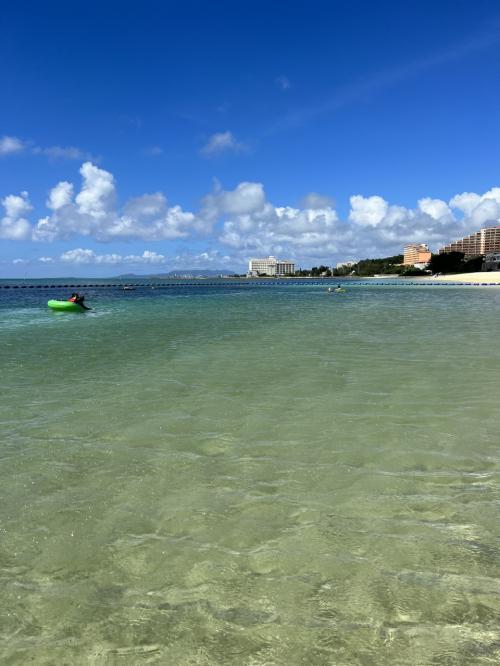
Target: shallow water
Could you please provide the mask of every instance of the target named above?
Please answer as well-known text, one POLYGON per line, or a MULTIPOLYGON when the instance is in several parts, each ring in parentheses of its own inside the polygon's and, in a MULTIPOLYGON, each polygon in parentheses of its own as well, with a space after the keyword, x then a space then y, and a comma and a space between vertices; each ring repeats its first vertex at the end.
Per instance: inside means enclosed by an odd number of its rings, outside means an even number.
POLYGON ((354 286, 343 294, 329 294, 314 284, 262 287, 181 285, 163 290, 84 290, 95 310, 81 315, 46 311, 45 300, 59 294, 36 290, 0 293, 0 354, 2 385, 0 408, 0 660, 2 664, 246 664, 254 666, 267 664, 492 664, 500 662, 500 459, 499 366, 500 292, 489 288, 354 286))

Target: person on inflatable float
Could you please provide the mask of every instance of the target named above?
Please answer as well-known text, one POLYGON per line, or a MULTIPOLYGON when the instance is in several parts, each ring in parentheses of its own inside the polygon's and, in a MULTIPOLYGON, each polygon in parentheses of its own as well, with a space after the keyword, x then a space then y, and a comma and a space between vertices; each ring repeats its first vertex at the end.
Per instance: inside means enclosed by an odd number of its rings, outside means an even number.
POLYGON ((84 303, 84 299, 86 298, 82 295, 81 297, 78 293, 75 292, 71 294, 73 295, 67 300, 70 302, 76 303, 85 309, 89 310, 92 308, 88 308, 84 303))

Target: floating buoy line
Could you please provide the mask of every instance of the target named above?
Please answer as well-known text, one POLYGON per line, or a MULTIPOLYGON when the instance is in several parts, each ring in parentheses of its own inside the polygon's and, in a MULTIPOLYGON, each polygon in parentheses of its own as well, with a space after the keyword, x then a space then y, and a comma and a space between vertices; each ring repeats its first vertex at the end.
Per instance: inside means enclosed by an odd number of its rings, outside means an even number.
MULTIPOLYGON (((138 289, 155 289, 180 287, 187 288, 220 287, 253 287, 292 286, 328 286, 325 282, 313 280, 302 280, 298 281, 288 280, 284 281, 278 280, 270 281, 235 282, 225 281, 218 282, 174 283, 169 282, 151 283, 109 283, 105 284, 87 283, 35 284, 0 284, 0 289, 118 289, 122 291, 128 291, 138 289)), ((346 286, 398 286, 402 287, 413 286, 425 286, 429 287, 440 286, 500 286, 500 283, 462 282, 394 282, 352 281, 342 283, 346 286)))

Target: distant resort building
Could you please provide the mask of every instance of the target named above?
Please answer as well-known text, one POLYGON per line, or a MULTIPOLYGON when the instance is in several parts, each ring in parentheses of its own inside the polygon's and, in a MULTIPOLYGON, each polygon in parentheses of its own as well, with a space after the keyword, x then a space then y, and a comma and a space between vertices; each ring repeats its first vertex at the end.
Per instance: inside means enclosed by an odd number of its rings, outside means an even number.
POLYGON ((408 244, 404 246, 404 253, 403 266, 413 266, 417 268, 426 268, 431 258, 431 253, 427 245, 422 243, 418 244, 412 243, 414 244, 408 244))
POLYGON ((484 258, 483 270, 488 271, 500 271, 500 252, 495 253, 487 253, 484 258))
POLYGON ((468 258, 480 255, 485 255, 500 252, 500 226, 484 228, 468 236, 444 246, 439 249, 439 254, 443 254, 453 252, 461 252, 468 258))
POLYGON ((358 262, 351 260, 348 261, 340 262, 336 264, 336 269, 339 270, 351 268, 353 268, 357 263, 358 262))
POLYGON ((294 262, 286 260, 277 260, 274 256, 270 256, 266 258, 261 259, 257 258, 252 258, 249 260, 248 275, 253 277, 260 276, 283 276, 295 274, 295 266, 294 262))

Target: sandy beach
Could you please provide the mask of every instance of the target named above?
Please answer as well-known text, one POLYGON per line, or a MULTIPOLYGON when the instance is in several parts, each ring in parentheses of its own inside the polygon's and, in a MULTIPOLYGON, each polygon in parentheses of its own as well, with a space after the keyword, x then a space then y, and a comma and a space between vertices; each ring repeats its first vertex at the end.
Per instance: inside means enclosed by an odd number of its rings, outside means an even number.
POLYGON ((433 276, 414 278, 410 278, 413 280, 417 279, 418 280, 434 282, 445 282, 464 283, 496 285, 500 286, 500 271, 496 271, 494 272, 479 272, 459 274, 441 275, 437 277, 433 276))
POLYGON ((500 271, 494 272, 475 272, 459 274, 441 274, 438 276, 426 276, 400 277, 393 275, 379 275, 362 278, 372 280, 381 280, 385 279, 390 280, 399 279, 414 282, 429 282, 438 284, 443 282, 469 284, 474 285, 496 285, 500 286, 500 271))

